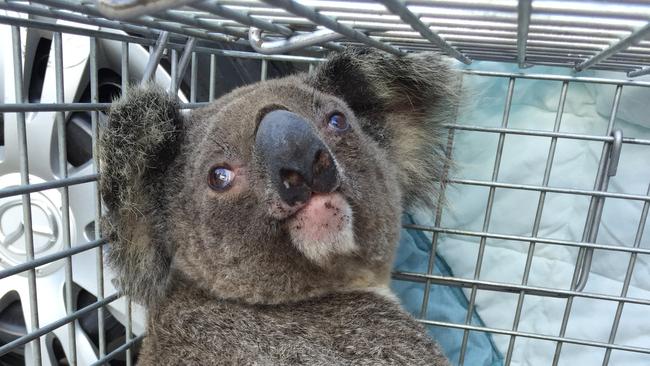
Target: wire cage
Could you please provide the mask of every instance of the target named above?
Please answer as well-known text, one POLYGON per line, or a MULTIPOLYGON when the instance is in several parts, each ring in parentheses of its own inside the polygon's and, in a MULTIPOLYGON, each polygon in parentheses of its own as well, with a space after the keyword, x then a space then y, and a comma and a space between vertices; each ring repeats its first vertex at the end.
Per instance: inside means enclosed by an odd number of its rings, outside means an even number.
POLYGON ((295 71, 311 71, 326 55, 348 45, 363 45, 399 55, 434 50, 458 61, 464 85, 490 83, 498 109, 493 124, 472 120, 481 104, 470 104, 455 123, 447 125, 449 156, 481 165, 484 174, 464 175, 451 170, 446 180, 448 202, 465 193, 480 202, 480 217, 473 222, 446 219, 464 214, 441 206, 426 219, 404 224, 404 232, 422 232, 428 243, 426 264, 418 270, 396 268, 394 280, 420 288, 419 304, 409 310, 429 328, 453 330, 458 335, 456 364, 471 364, 472 334, 491 335, 500 355, 495 364, 568 364, 567 354, 595 354, 600 364, 649 364, 650 340, 620 335, 631 327, 649 334, 647 319, 625 317, 631 307, 640 315, 650 310, 650 289, 643 285, 650 252, 650 242, 643 235, 650 207, 650 132, 620 123, 631 90, 643 94, 650 86, 650 45, 650 4, 641 1, 465 0, 390 0, 372 1, 268 0, 172 1, 144 2, 48 0, 0 0, 0 42, 5 46, 0 63, 0 213, 0 364, 134 364, 143 335, 142 310, 115 290, 103 258, 107 243, 96 224, 103 210, 96 182, 101 170, 95 152, 99 126, 110 103, 129 83, 152 79, 179 96, 184 110, 203 106, 235 86, 295 71), (603 119, 588 122, 590 129, 567 127, 565 108, 571 108, 573 88, 608 90, 598 106, 607 110, 603 119), (512 110, 531 81, 554 87, 549 121, 519 122, 523 115, 512 110), (430 313, 430 300, 440 287, 462 289, 466 303, 460 319, 446 319, 430 313), (567 285, 534 280, 539 254, 568 256, 572 264, 567 285), (557 214, 557 201, 570 205, 580 199, 573 212, 579 222, 578 237, 550 235, 543 227, 547 216, 557 214), (569 172, 562 180, 554 176, 558 163, 568 155, 565 143, 593 153, 595 163, 581 166, 588 178, 577 179, 569 172), (504 270, 500 278, 485 268, 494 247, 518 248, 523 262, 516 274, 504 270), (511 232, 500 221, 512 219, 512 206, 502 204, 502 192, 514 192, 533 209, 520 217, 530 225, 527 231, 511 232), (525 325, 531 299, 557 305, 552 315, 553 331, 525 325), (591 308, 606 309, 593 317, 605 331, 594 338, 571 329, 574 314, 591 308), (619 287, 614 291, 589 285, 604 263, 615 263, 619 287), (617 204, 626 208, 613 211, 626 233, 621 241, 611 239, 608 211, 617 204), (533 168, 524 161, 529 155, 513 150, 511 142, 518 138, 541 155, 533 168), (488 312, 490 300, 508 298, 509 304, 500 311, 506 322, 496 322, 488 312), (532 170, 526 179, 513 179, 506 165, 514 161, 532 170), (475 152, 464 151, 469 135, 486 142, 475 152), (453 240, 465 240, 463 261, 454 256, 453 240), (439 272, 441 252, 454 271, 439 272), (643 186, 621 184, 632 177, 643 186), (547 352, 543 358, 533 358, 536 350, 547 352), (474 152, 485 159, 472 160, 474 152))

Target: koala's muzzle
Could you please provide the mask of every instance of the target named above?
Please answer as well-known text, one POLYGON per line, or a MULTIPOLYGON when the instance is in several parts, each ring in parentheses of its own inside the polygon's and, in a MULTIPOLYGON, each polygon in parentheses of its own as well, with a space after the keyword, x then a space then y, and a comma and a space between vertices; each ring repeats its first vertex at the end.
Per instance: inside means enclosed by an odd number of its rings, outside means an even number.
POLYGON ((313 193, 328 193, 333 191, 339 186, 339 179, 336 165, 327 147, 319 137, 312 124, 297 114, 284 110, 274 110, 265 115, 261 121, 256 134, 255 148, 259 158, 276 190, 283 201, 290 205, 307 202, 313 193))

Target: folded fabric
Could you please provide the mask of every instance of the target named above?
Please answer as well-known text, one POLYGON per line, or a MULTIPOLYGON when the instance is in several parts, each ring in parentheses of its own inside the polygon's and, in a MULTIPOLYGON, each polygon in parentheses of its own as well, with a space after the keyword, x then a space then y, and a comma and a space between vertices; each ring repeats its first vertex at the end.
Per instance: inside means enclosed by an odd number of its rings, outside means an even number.
MULTIPOLYGON (((533 229, 540 193, 533 191, 496 188, 487 232, 577 241, 582 239, 590 196, 547 192, 537 233, 533 229)), ((616 86, 570 82, 559 132, 605 136, 612 109, 616 86)), ((507 128, 553 131, 562 83, 557 81, 516 79, 507 128)), ((560 138, 557 143, 548 185, 552 187, 592 190, 604 142, 560 138)), ((552 138, 507 134, 505 138, 497 178, 498 182, 541 186, 552 138)), ((501 128, 509 78, 464 75, 464 84, 469 101, 458 118, 459 124, 501 128)), ((456 178, 488 181, 492 180, 499 133, 460 131, 455 132, 453 154, 456 168, 452 176, 456 178)), ((569 289, 579 249, 574 247, 536 243, 528 285, 554 289, 569 289)), ((449 187, 446 194, 448 205, 443 209, 441 227, 483 231, 489 187, 455 184, 449 187)), ((571 310, 565 337, 607 343, 618 302, 576 297, 571 310)), ((521 284, 530 242, 488 239, 481 267, 481 280, 521 284)), ((606 198, 596 242, 603 245, 633 246, 643 206, 643 201, 606 198)), ((650 146, 624 144, 617 173, 610 181, 608 191, 645 195, 650 181, 650 146)), ((567 299, 525 295, 518 331, 558 337, 567 299)), ((585 292, 620 296, 630 253, 595 250, 585 292)), ((614 126, 622 130, 624 136, 649 139, 648 88, 624 86, 614 126)), ((455 276, 470 279, 474 277, 480 238, 446 234, 438 236, 437 248, 455 276)), ((518 294, 479 290, 476 297, 476 312, 488 327, 512 330, 518 294)), ((647 305, 625 304, 614 343, 647 348, 650 344, 650 319, 647 305)), ((552 363, 556 342, 519 337, 515 342, 512 365, 546 365, 552 363)), ((559 361, 560 365, 601 365, 605 352, 604 348, 564 344, 559 361)), ((648 255, 638 255, 627 296, 650 300, 650 259, 648 255)), ((650 355, 613 350, 610 365, 650 365, 650 355)), ((477 63, 476 69, 511 72, 516 70, 513 66, 491 63, 477 63)), ((537 74, 571 74, 569 69, 538 67, 525 72, 537 74)), ((510 336, 494 335, 493 340, 501 354, 507 353, 510 336)), ((413 217, 417 223, 433 225, 431 212, 416 212, 413 217)), ((643 248, 650 248, 650 221, 645 223, 646 234, 639 245, 643 248)), ((602 76, 596 72, 585 76, 602 76)), ((470 290, 463 289, 467 297, 470 290)))
MULTIPOLYGON (((464 323, 467 315, 468 301, 460 288, 435 285, 431 284, 426 313, 423 319, 455 323, 464 323)), ((395 270, 406 272, 427 273, 428 264, 431 246, 431 239, 426 237, 421 231, 401 229, 400 244, 395 261, 395 270)), ((470 332, 465 355, 465 365, 492 366, 502 365, 502 357, 494 346, 489 335, 483 332, 470 332)), ((401 300, 404 307, 416 317, 421 315, 425 288, 425 284, 407 281, 394 280, 391 287, 401 300)), ((453 364, 458 364, 463 338, 463 330, 432 326, 427 326, 429 333, 441 346, 453 364)), ((433 274, 448 276, 454 275, 447 264, 441 257, 436 255, 433 274)), ((483 325, 482 319, 474 312, 472 318, 472 325, 483 325)), ((404 214, 403 223, 413 223, 411 216, 404 214)))

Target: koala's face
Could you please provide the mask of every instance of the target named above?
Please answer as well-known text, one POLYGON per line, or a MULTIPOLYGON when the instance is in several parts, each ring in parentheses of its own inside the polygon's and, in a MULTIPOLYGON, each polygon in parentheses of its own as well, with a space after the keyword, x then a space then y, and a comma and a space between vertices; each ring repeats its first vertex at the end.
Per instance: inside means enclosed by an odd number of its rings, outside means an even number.
POLYGON ((424 54, 395 57, 380 52, 351 50, 334 55, 311 75, 299 75, 242 87, 184 118, 179 117, 176 101, 164 92, 147 87, 134 89, 110 108, 109 123, 100 140, 102 165, 101 190, 108 211, 103 226, 112 243, 109 260, 118 274, 122 290, 145 304, 154 304, 164 298, 170 280, 181 275, 216 296, 257 303, 285 302, 336 291, 388 286, 393 251, 397 242, 401 210, 416 203, 429 203, 444 172, 445 156, 438 125, 451 119, 456 106, 456 78, 439 55, 424 54))
POLYGON ((171 202, 177 243, 175 266, 180 271, 219 296, 266 302, 284 301, 342 288, 383 286, 387 283, 393 250, 398 238, 399 219, 402 208, 397 166, 387 157, 387 152, 363 130, 362 123, 342 98, 316 90, 302 78, 292 77, 257 84, 236 91, 206 108, 193 113, 183 153, 182 186, 171 202))

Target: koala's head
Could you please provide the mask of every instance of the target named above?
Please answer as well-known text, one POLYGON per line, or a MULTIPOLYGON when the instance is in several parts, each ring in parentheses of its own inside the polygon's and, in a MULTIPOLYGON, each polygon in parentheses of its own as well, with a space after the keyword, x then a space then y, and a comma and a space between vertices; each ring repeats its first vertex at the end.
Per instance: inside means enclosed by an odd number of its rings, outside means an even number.
POLYGON ((329 59, 313 73, 262 82, 237 89, 208 106, 181 117, 174 100, 163 92, 150 87, 129 90, 129 95, 114 105, 109 116, 109 124, 102 137, 102 193, 110 211, 103 225, 114 244, 109 258, 118 271, 121 286, 127 293, 151 305, 163 297, 170 278, 182 277, 218 297, 257 303, 275 303, 296 300, 329 292, 387 286, 403 208, 432 201, 445 163, 438 124, 449 120, 456 108, 457 79, 444 60, 433 54, 413 55, 399 58, 375 51, 348 50, 329 59))

